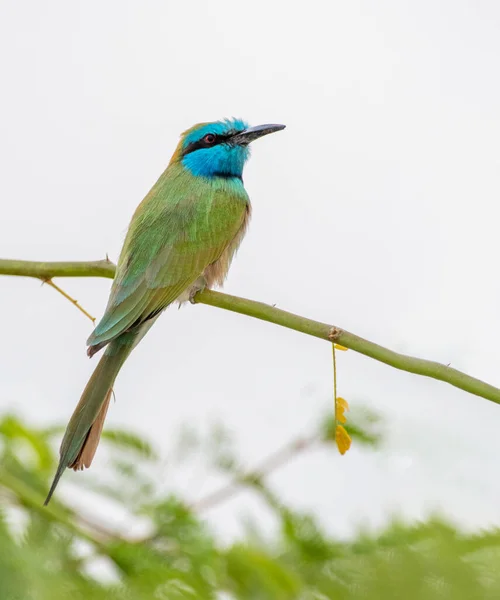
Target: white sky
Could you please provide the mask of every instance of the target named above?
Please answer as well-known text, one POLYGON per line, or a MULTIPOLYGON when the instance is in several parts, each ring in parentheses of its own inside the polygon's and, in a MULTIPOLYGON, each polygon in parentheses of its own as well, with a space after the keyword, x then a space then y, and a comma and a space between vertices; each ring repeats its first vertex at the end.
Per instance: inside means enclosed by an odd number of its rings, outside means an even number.
MULTIPOLYGON (((402 1, 219 2, 3 0, 0 6, 0 199, 0 256, 44 260, 116 259, 132 212, 167 163, 182 130, 199 121, 238 115, 253 124, 282 121, 288 129, 256 143, 244 178, 255 208, 252 224, 224 289, 337 325, 394 349, 445 362, 500 386, 500 286, 498 216, 500 185, 500 4, 492 0, 402 1)), ((342 536, 362 524, 377 526, 392 514, 421 518, 437 509, 467 526, 500 525, 499 493, 500 407, 440 383, 409 375, 349 352, 339 357, 340 393, 353 404, 368 404, 384 416, 385 450, 372 454, 354 447, 343 459, 334 452, 308 454, 273 476, 271 482, 293 505, 314 511, 342 536)), ((220 418, 234 433, 249 465, 298 434, 309 432, 331 401, 331 358, 328 344, 217 309, 190 306, 165 314, 129 360, 116 385, 117 401, 108 415, 108 426, 125 426, 150 436, 166 453, 181 422, 200 426, 220 418)), ((31 280, 0 278, 3 342, 0 347, 0 410, 14 410, 36 422, 67 421, 96 362, 87 360, 84 346, 91 324, 61 297, 31 280)), ((110 283, 106 280, 67 280, 63 286, 97 316, 102 315, 110 283)), ((239 516, 260 506, 244 494, 207 515, 223 534, 239 532, 239 516)), ((189 485, 189 498, 201 497, 214 484, 202 480, 189 485)))

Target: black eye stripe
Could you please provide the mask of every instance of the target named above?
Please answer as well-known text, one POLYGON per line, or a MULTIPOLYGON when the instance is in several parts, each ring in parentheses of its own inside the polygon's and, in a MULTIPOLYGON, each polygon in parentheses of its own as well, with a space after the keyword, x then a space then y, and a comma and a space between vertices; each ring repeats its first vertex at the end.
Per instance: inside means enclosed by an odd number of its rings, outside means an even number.
POLYGON ((204 135, 201 139, 196 141, 189 144, 183 152, 183 157, 190 153, 199 149, 210 148, 220 144, 228 141, 236 132, 232 132, 227 134, 217 134, 208 132, 210 133, 204 135), (209 143, 205 141, 205 137, 210 134, 216 138, 213 142, 209 143))
POLYGON ((210 134, 215 136, 215 140, 209 144, 205 140, 205 136, 201 139, 191 143, 187 146, 183 153, 184 156, 196 150, 206 148, 213 147, 221 143, 227 139, 227 136, 222 136, 214 134, 210 134))

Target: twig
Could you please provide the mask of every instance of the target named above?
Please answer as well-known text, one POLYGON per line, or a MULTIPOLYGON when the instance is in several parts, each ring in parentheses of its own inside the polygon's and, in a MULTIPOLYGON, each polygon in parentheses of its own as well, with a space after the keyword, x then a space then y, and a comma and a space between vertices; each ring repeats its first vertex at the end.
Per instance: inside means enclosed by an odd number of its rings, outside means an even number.
POLYGON ((318 434, 310 437, 296 439, 277 451, 271 454, 266 458, 256 467, 234 478, 231 482, 212 493, 197 501, 191 505, 192 509, 199 512, 209 509, 229 499, 241 490, 242 486, 254 484, 273 471, 287 463, 298 454, 304 451, 320 440, 318 434))
MULTIPOLYGON (((309 319, 284 311, 266 304, 213 291, 206 290, 197 294, 194 299, 195 303, 201 303, 221 308, 266 321, 338 344, 398 369, 443 381, 463 390, 491 401, 500 404, 500 389, 443 364, 398 353, 374 343, 334 326, 309 319)), ((86 263, 80 262, 63 262, 51 263, 8 260, 0 260, 0 274, 28 276, 40 279, 49 279, 55 276, 88 277, 95 276, 112 278, 116 267, 107 260, 86 263)))
POLYGON ((43 283, 48 285, 57 291, 63 296, 67 299, 73 304, 86 316, 95 324, 96 319, 89 314, 78 302, 77 300, 73 298, 53 282, 51 278, 43 281, 43 283))

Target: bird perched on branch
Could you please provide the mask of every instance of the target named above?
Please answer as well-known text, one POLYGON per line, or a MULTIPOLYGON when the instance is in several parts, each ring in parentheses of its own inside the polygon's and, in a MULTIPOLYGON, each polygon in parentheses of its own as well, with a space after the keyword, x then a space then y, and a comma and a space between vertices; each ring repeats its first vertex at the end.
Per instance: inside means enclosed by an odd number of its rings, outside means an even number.
POLYGON ((60 450, 60 461, 45 504, 49 502, 66 467, 79 470, 90 466, 98 444, 116 378, 124 362, 161 313, 174 301, 185 301, 204 288, 223 283, 234 255, 244 235, 250 216, 250 202, 242 180, 243 167, 249 156, 249 143, 263 136, 284 129, 284 125, 263 125, 249 128, 242 120, 231 119, 217 122, 199 124, 184 132, 168 166, 133 215, 120 256, 105 313, 87 342, 90 357, 106 346, 104 353, 86 386, 66 429, 60 450))

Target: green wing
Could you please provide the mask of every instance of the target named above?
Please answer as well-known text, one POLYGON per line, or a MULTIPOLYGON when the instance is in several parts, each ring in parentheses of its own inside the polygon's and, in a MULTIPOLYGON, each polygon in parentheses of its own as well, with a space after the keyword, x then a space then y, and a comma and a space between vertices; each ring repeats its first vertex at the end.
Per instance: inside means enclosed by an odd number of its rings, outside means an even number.
POLYGON ((248 197, 240 181, 215 183, 169 167, 138 208, 132 219, 120 258, 105 314, 88 340, 88 345, 100 348, 124 332, 140 324, 160 312, 172 302, 202 274, 205 268, 216 261, 236 236, 243 224, 248 207, 248 197))

